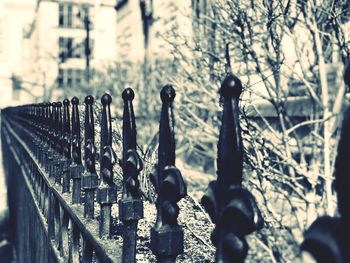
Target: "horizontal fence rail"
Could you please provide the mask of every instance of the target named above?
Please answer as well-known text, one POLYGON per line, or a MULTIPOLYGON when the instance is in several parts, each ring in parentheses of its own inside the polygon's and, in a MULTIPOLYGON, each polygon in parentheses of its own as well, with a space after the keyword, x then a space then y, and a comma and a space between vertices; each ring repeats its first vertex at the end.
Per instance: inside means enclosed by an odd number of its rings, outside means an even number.
MULTIPOLYGON (((136 248, 138 223, 148 213, 144 210, 139 175, 143 168, 143 162, 137 150, 137 133, 133 103, 135 95, 132 89, 126 88, 122 94, 124 105, 122 124, 122 151, 119 157, 112 146, 113 125, 111 114, 112 97, 105 93, 97 103, 91 95, 85 97, 84 126, 80 125, 79 99, 75 97, 70 101, 34 104, 2 109, 1 130, 4 165, 8 180, 10 208, 14 229, 18 262, 136 262, 136 248), (112 235, 113 208, 117 208, 119 221, 123 223, 123 228, 119 237, 112 235), (121 166, 123 177, 120 187, 114 177, 113 167, 117 165, 121 166), (102 106, 98 128, 95 123, 94 108, 98 102, 102 106), (100 131, 99 137, 95 136, 95 127, 100 131), (117 194, 117 189, 122 189, 121 193, 117 194), (96 149, 97 141, 100 148, 96 149)), ((254 196, 242 186, 243 166, 243 151, 241 131, 239 120, 239 100, 242 90, 242 84, 236 76, 229 74, 222 83, 219 93, 223 103, 222 122, 218 140, 217 179, 211 182, 201 201, 215 226, 211 238, 216 249, 215 262, 243 262, 248 254, 248 244, 245 237, 263 227, 263 219, 254 196)), ((160 93, 162 103, 159 128, 158 158, 156 168, 149 178, 154 186, 157 197, 155 204, 157 212, 155 223, 150 228, 150 247, 158 262, 175 262, 177 257, 184 252, 184 231, 178 219, 180 209, 178 202, 187 195, 187 188, 180 171, 175 164, 175 121, 173 109, 175 91, 171 85, 165 85, 160 93)), ((337 163, 337 186, 341 218, 319 218, 305 234, 305 240, 301 247, 312 254, 320 263, 324 257, 334 262, 346 262, 349 257, 345 249, 348 235, 348 195, 344 187, 349 180, 346 175, 350 170, 345 163, 349 142, 348 138, 349 109, 344 121, 337 163), (336 236, 341 228, 346 229, 342 239, 334 238, 333 243, 324 243, 325 237, 336 236), (316 252, 322 248, 326 255, 320 257, 316 252)))

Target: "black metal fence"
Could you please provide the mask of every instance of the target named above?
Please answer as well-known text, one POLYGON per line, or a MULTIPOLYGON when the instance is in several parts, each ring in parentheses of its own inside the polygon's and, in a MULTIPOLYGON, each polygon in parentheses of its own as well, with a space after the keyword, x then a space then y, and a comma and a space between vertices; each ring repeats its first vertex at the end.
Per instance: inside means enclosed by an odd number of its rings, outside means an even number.
MULTIPOLYGON (((102 110, 100 124, 99 155, 95 145, 94 98, 90 96, 85 97, 84 136, 81 135, 78 98, 55 103, 42 103, 8 108, 2 111, 2 142, 4 165, 8 180, 10 208, 14 229, 16 249, 19 262, 135 262, 138 221, 145 215, 138 176, 144 166, 137 150, 135 117, 133 107, 134 92, 129 88, 122 93, 124 103, 122 141, 122 155, 119 162, 112 145, 112 122, 110 106, 112 102, 111 95, 105 94, 101 97, 102 110), (123 224, 122 242, 110 235, 113 218, 110 211, 117 206, 119 219, 123 224), (113 165, 120 165, 123 173, 122 194, 117 196, 117 186, 113 176, 113 165)), ((216 248, 215 262, 243 262, 247 254, 248 248, 245 236, 263 227, 263 220, 254 198, 250 192, 242 187, 243 153, 239 116, 238 102, 242 89, 241 81, 233 75, 228 75, 223 82, 220 91, 223 104, 222 124, 218 141, 218 163, 217 180, 210 183, 207 191, 202 199, 202 203, 216 226, 212 234, 212 241, 216 248)), ((156 206, 157 210, 156 222, 150 230, 151 248, 159 262, 174 262, 177 256, 183 252, 184 242, 184 232, 177 220, 179 210, 178 201, 186 195, 186 187, 180 171, 175 167, 175 139, 173 105, 176 91, 168 84, 160 92, 162 104, 159 132, 158 162, 154 174, 150 175, 157 194, 156 206)), ((348 180, 345 175, 350 169, 342 166, 347 152, 349 141, 342 138, 337 166, 337 180, 340 210, 342 217, 334 220, 345 226, 348 218, 348 199, 343 187, 348 180)), ((321 248, 329 246, 320 241, 328 232, 317 225, 307 232, 303 248, 313 254, 321 248)), ((341 239, 336 258, 344 258, 342 252, 349 243, 341 239)), ((348 112, 342 132, 347 133, 350 119, 348 112)), ((334 245, 329 253, 334 254, 334 245)), ((331 232, 337 236, 338 232, 331 232)))

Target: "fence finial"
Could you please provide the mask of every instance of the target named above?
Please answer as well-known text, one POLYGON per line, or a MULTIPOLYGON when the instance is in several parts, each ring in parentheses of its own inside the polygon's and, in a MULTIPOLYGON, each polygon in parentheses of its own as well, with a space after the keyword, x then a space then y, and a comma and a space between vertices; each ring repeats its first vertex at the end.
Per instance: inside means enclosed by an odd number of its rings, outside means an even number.
POLYGON ((166 85, 161 91, 160 95, 162 102, 161 119, 159 129, 159 137, 158 160, 157 175, 154 179, 158 197, 156 202, 157 210, 157 217, 156 224, 151 230, 151 245, 152 251, 157 257, 160 262, 175 262, 177 255, 183 253, 183 229, 177 222, 177 218, 179 213, 179 209, 177 202, 187 194, 186 186, 180 172, 175 166, 175 137, 174 128, 173 103, 175 96, 175 91, 171 85, 166 85))
POLYGON ((93 106, 94 98, 90 95, 85 98, 85 144, 84 146, 85 150, 85 154, 84 158, 85 162, 85 170, 82 177, 82 188, 85 192, 84 212, 84 216, 88 218, 94 218, 94 202, 95 190, 98 185, 98 177, 96 173, 95 163, 96 153, 94 134, 94 123, 93 106))
POLYGON ((224 80, 220 89, 220 94, 223 99, 223 109, 222 122, 218 145, 218 155, 217 162, 218 166, 217 175, 217 180, 210 183, 206 193, 202 199, 202 203, 209 214, 212 220, 216 225, 212 235, 212 240, 216 248, 216 262, 231 262, 233 258, 237 262, 242 262, 247 255, 248 247, 245 236, 262 227, 262 218, 254 198, 249 191, 241 187, 243 167, 243 151, 240 124, 239 123, 239 110, 238 103, 239 97, 242 91, 242 86, 240 80, 231 73, 224 80))
POLYGON ((235 76, 231 74, 224 79, 220 89, 220 94, 224 101, 223 108, 222 123, 220 131, 218 146, 218 156, 217 163, 219 176, 217 181, 220 186, 225 187, 233 183, 240 184, 242 179, 243 165, 243 150, 241 132, 239 121, 239 108, 238 103, 239 97, 242 91, 242 86, 240 80, 235 76))
POLYGON ((100 210, 100 216, 99 229, 101 238, 110 238, 111 214, 111 207, 113 203, 116 203, 117 193, 116 186, 113 181, 113 167, 116 161, 116 155, 112 147, 112 124, 110 107, 112 100, 111 96, 109 94, 105 94, 101 97, 102 109, 101 124, 100 165, 100 183, 97 194, 97 199, 101 207, 100 210))
POLYGON ((72 163, 69 168, 70 177, 71 177, 73 181, 72 192, 72 204, 79 204, 81 201, 81 175, 83 171, 84 167, 82 166, 81 153, 81 141, 79 111, 78 107, 79 103, 79 99, 77 97, 73 97, 71 101, 72 105, 72 130, 71 134, 72 154, 72 163))
POLYGON ((82 164, 81 155, 80 127, 79 110, 78 111, 79 100, 77 97, 73 97, 71 101, 72 105, 72 156, 73 162, 77 164, 82 164))
POLYGON ((54 165, 55 183, 61 184, 62 179, 61 158, 63 153, 62 144, 62 104, 59 100, 56 104, 56 112, 55 132, 56 156, 54 159, 54 165))
POLYGON ((53 176, 53 163, 54 145, 55 141, 54 140, 54 123, 55 113, 54 115, 55 108, 54 103, 50 103, 49 101, 48 108, 48 126, 47 124, 48 130, 48 135, 49 141, 48 139, 49 149, 47 154, 46 171, 49 175, 49 177, 53 176))
POLYGON ((156 190, 159 194, 160 188, 159 190, 160 185, 164 178, 163 173, 164 168, 168 165, 175 165, 175 139, 173 107, 173 102, 176 95, 175 91, 171 85, 167 85, 162 88, 160 95, 162 102, 161 116, 159 128, 159 137, 158 160, 158 165, 156 181, 156 190))
POLYGON ((44 139, 43 142, 42 153, 41 157, 40 162, 46 170, 47 168, 47 164, 48 160, 47 160, 49 149, 49 129, 48 131, 49 125, 49 120, 50 122, 49 115, 49 108, 50 103, 44 103, 43 108, 43 115, 42 134, 44 139))
POLYGON ((122 159, 123 177, 123 191, 122 198, 119 202, 119 217, 124 226, 123 237, 123 262, 136 262, 136 236, 138 220, 143 218, 143 205, 140 193, 138 176, 143 167, 141 159, 136 150, 136 125, 134 111, 132 102, 135 96, 134 91, 130 88, 128 88, 123 91, 122 96, 124 102, 123 123, 123 155, 122 159))
POLYGON ((63 111, 62 132, 62 144, 61 144, 63 156, 61 163, 63 180, 62 181, 62 193, 69 192, 70 190, 70 176, 69 171, 68 171, 71 160, 71 147, 70 120, 69 107, 70 103, 68 99, 64 99, 63 102, 63 111))

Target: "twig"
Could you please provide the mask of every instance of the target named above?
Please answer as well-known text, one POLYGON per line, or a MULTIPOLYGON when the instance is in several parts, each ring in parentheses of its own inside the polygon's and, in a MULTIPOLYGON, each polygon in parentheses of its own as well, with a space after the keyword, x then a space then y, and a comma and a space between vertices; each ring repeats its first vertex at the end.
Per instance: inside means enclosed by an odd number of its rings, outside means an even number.
POLYGON ((214 246, 211 245, 207 243, 204 239, 199 236, 190 228, 186 222, 182 222, 189 231, 199 240, 205 245, 209 248, 214 252, 215 250, 214 246))
POLYGON ((196 205, 206 217, 213 228, 215 226, 212 222, 212 221, 208 214, 204 209, 201 204, 199 204, 195 198, 190 194, 188 194, 188 197, 191 198, 196 205))
POLYGON ((256 240, 261 246, 269 255, 271 259, 271 260, 273 263, 277 263, 277 262, 274 257, 272 250, 263 242, 257 237, 253 235, 253 236, 256 240))

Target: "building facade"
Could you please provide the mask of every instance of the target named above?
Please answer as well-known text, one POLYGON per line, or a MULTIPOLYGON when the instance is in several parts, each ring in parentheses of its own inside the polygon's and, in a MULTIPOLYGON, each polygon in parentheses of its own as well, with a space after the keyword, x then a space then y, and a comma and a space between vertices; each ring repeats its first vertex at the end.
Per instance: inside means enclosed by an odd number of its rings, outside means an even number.
POLYGON ((151 62, 157 59, 166 59, 170 58, 172 47, 170 43, 173 39, 175 33, 182 36, 192 37, 191 15, 191 1, 177 1, 155 0, 116 0, 117 20, 117 51, 118 61, 125 61, 138 62, 146 60, 151 62))
POLYGON ((36 6, 34 18, 24 32, 25 58, 25 63, 21 78, 28 80, 28 89, 30 88, 36 97, 43 97, 47 99, 64 97, 67 90, 78 89, 84 85, 88 85, 92 79, 94 70, 116 60, 116 29, 115 25, 116 21, 116 13, 113 5, 114 1, 83 0, 67 1, 60 1, 38 0, 36 6))
POLYGON ((0 109, 10 105, 18 104, 23 101, 31 100, 31 95, 27 92, 23 92, 22 99, 20 102, 19 90, 21 84, 17 76, 21 75, 21 67, 23 64, 23 27, 32 20, 35 8, 35 0, 2 0, 0 3, 0 94, 1 92, 0 101, 0 109))

